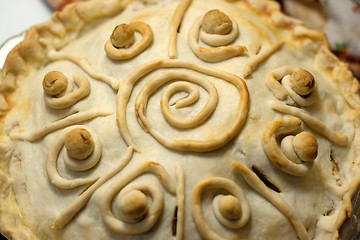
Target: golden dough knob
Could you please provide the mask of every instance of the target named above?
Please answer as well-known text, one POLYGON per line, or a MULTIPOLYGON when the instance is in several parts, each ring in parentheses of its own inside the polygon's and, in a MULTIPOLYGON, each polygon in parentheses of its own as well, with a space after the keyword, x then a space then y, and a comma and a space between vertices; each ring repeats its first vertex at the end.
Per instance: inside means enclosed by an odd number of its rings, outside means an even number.
POLYGON ((293 90, 298 94, 302 96, 305 96, 311 93, 314 88, 315 84, 315 81, 313 75, 309 72, 305 70, 301 69, 299 69, 291 74, 291 82, 293 90))
POLYGON ((211 10, 204 15, 202 22, 202 27, 205 32, 209 34, 215 34, 224 35, 229 33, 232 29, 232 22, 230 18, 224 13, 216 9, 215 10, 211 10))
POLYGON ((44 78, 42 83, 44 91, 47 95, 52 96, 56 96, 60 94, 67 89, 68 81, 65 75, 62 73, 58 71, 52 71, 48 73, 47 73, 44 78))
POLYGON ((66 136, 65 141, 65 146, 70 157, 75 158, 73 159, 83 160, 90 156, 94 150, 94 143, 90 133, 85 129, 81 128, 76 128, 68 133, 66 136))
POLYGON ((241 215, 242 215, 241 210, 241 206, 239 200, 235 197, 231 195, 227 195, 225 196, 221 196, 218 203, 218 207, 221 214, 224 218, 231 220, 236 220, 240 219, 241 215))
POLYGON ((118 208, 125 219, 124 220, 132 221, 133 220, 140 220, 144 217, 148 210, 148 204, 146 196, 144 193, 138 190, 132 190, 120 198, 118 202, 118 208))
POLYGON ((116 26, 110 37, 112 43, 114 47, 119 48, 129 47, 131 45, 135 42, 135 32, 133 28, 127 24, 121 24, 117 26, 116 26))
POLYGON ((305 162, 309 162, 314 161, 317 156, 318 150, 318 146, 316 138, 312 133, 305 131, 296 135, 293 140, 293 147, 295 152, 301 160, 305 162))

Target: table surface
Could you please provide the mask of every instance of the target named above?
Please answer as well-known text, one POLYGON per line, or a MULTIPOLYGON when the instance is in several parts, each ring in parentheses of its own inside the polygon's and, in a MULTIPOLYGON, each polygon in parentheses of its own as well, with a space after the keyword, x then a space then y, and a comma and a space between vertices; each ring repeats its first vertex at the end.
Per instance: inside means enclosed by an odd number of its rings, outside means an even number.
POLYGON ((0 0, 0 44, 4 43, 7 39, 15 35, 17 35, 27 30, 30 26, 49 20, 51 17, 52 11, 48 5, 46 4, 45 0, 0 0))

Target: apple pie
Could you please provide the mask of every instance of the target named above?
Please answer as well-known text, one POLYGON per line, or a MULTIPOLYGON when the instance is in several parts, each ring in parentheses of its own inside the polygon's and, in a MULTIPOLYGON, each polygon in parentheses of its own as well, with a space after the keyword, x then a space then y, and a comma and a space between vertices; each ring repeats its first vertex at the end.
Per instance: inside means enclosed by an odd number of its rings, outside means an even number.
POLYGON ((74 2, 52 16, 50 21, 32 27, 27 33, 25 39, 10 52, 1 71, 0 86, 1 133, 0 138, 0 232, 10 239, 78 239, 166 240, 265 239, 339 239, 344 222, 353 216, 352 201, 360 183, 360 113, 359 84, 346 65, 331 53, 325 34, 320 31, 307 28, 302 21, 283 15, 277 2, 265 0, 92 0, 74 2))

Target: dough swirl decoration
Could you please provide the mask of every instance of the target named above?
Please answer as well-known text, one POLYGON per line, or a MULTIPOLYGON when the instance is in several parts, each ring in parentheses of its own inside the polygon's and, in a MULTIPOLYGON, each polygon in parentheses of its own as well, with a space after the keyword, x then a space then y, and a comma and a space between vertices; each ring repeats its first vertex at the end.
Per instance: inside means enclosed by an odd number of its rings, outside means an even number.
POLYGON ((235 21, 219 10, 215 9, 216 10, 211 10, 205 14, 202 20, 202 27, 203 31, 200 31, 200 39, 205 43, 211 46, 215 47, 228 45, 232 42, 237 38, 239 34, 239 30, 238 25, 235 21))
POLYGON ((124 154, 111 169, 110 171, 98 178, 98 180, 91 185, 80 195, 65 208, 56 218, 53 225, 53 228, 60 229, 66 226, 74 217, 87 203, 95 191, 100 187, 106 182, 117 174, 128 164, 132 157, 133 153, 133 149, 129 146, 124 154))
POLYGON ((348 137, 344 135, 342 135, 334 131, 327 126, 325 124, 308 114, 303 110, 296 107, 289 106, 285 104, 281 103, 277 101, 273 101, 272 104, 272 109, 284 113, 295 116, 295 117, 299 118, 310 127, 310 128, 326 137, 327 138, 331 141, 339 145, 343 146, 348 144, 348 137))
POLYGON ((238 24, 232 19, 222 12, 218 10, 211 10, 203 17, 199 17, 194 23, 189 31, 188 38, 188 42, 193 52, 201 59, 207 62, 218 62, 234 57, 238 56, 247 51, 247 49, 245 46, 237 45, 232 46, 228 44, 234 41, 237 37, 239 33, 238 24), (198 41, 200 33, 200 39, 209 45, 214 47, 212 48, 207 48, 199 46, 198 41), (199 31, 203 28, 203 32, 199 31))
POLYGON ((84 179, 82 178, 68 180, 62 177, 57 170, 57 163, 60 152, 65 144, 69 156, 64 159, 66 166, 75 171, 84 171, 92 168, 99 162, 102 152, 102 145, 100 139, 94 131, 88 127, 80 125, 75 125, 64 129, 55 139, 49 150, 46 161, 46 172, 52 184, 61 189, 72 189, 77 187, 95 182, 97 178, 84 179), (90 142, 83 147, 84 142, 80 142, 85 138, 83 133, 88 133, 88 142, 90 142), (84 151, 90 151, 90 154, 83 155, 84 151), (82 155, 75 153, 81 151, 82 155), (92 147, 93 147, 93 151, 88 150, 92 147))
POLYGON ((306 230, 304 225, 291 207, 275 192, 271 190, 259 179, 257 175, 242 164, 238 162, 234 161, 232 165, 236 171, 237 170, 242 175, 244 179, 254 190, 260 194, 275 206, 290 222, 293 226, 296 232, 299 239, 302 240, 310 240, 310 237, 306 230))
POLYGON ((160 142, 164 145, 166 145, 168 141, 163 134, 160 138, 160 133, 156 132, 147 119, 145 114, 146 112, 147 102, 151 94, 161 86, 175 79, 180 79, 192 82, 205 88, 205 89, 209 94, 209 99, 202 111, 190 119, 179 119, 171 113, 169 106, 169 100, 173 93, 183 90, 191 90, 188 98, 181 99, 182 101, 177 101, 177 107, 183 107, 191 104, 199 98, 197 91, 187 85, 188 82, 176 82, 170 85, 167 89, 161 100, 161 106, 162 112, 166 120, 176 127, 185 129, 196 127, 206 121, 210 115, 214 112, 218 102, 218 95, 215 86, 208 80, 200 75, 192 73, 183 74, 183 71, 175 70, 170 70, 160 74, 148 81, 139 93, 136 99, 135 104, 136 113, 145 131, 150 132, 160 142))
POLYGON ((289 96, 300 106, 309 106, 313 104, 317 99, 317 87, 314 79, 311 73, 307 71, 294 66, 287 65, 277 68, 268 74, 266 81, 266 85, 270 91, 274 94, 274 96, 280 100, 285 100, 289 96))
POLYGON ((207 240, 214 239, 226 239, 214 231, 206 222, 202 209, 201 196, 203 192, 213 189, 219 189, 227 191, 230 194, 224 195, 218 193, 213 200, 213 208, 216 218, 225 226, 232 229, 237 229, 246 225, 250 218, 251 212, 248 201, 244 193, 240 187, 232 181, 228 179, 219 177, 213 177, 201 181, 196 184, 193 191, 191 206, 192 216, 199 232, 203 238, 207 240))
POLYGON ((129 170, 123 173, 111 183, 111 185, 105 192, 101 200, 100 207, 103 220, 106 225, 112 230, 118 233, 131 235, 143 233, 149 231, 156 223, 164 207, 164 199, 162 191, 158 185, 147 182, 140 181, 131 184, 131 181, 146 173, 152 173, 157 177, 162 185, 170 194, 175 195, 177 194, 177 189, 176 184, 171 178, 167 171, 160 164, 153 162, 146 162, 135 166, 129 170), (117 218, 114 214, 112 207, 116 195, 118 195, 117 205, 119 212, 120 218, 117 218), (146 199, 146 195, 152 197, 152 203, 150 207, 148 207, 148 203, 146 199), (136 203, 135 205, 129 206, 128 202, 136 203))
POLYGON ((84 76, 80 74, 74 74, 73 78, 75 83, 79 89, 73 90, 72 82, 68 80, 63 73, 56 71, 52 71, 45 75, 43 82, 44 95, 44 99, 47 105, 48 106, 54 109, 64 109, 74 105, 76 103, 90 94, 91 89, 89 80, 84 76))
MULTIPOLYGON (((214 139, 204 140, 189 140, 191 139, 180 140, 172 139, 156 131, 147 120, 145 111, 147 98, 145 96, 156 90, 154 83, 158 84, 164 81, 166 82, 177 77, 188 79, 201 83, 201 85, 206 84, 211 89, 211 84, 207 84, 202 78, 197 75, 189 74, 187 77, 188 72, 178 70, 160 74, 154 79, 150 80, 150 84, 146 84, 146 95, 142 93, 138 95, 136 108, 137 116, 141 121, 139 121, 143 128, 151 134, 162 144, 171 149, 182 151, 192 151, 203 152, 218 149, 224 145, 238 134, 246 118, 249 105, 249 95, 246 84, 243 80, 235 75, 212 68, 207 67, 197 64, 181 60, 173 59, 175 60, 164 59, 166 60, 156 60, 142 65, 129 74, 127 78, 122 81, 122 86, 119 90, 117 97, 117 121, 120 133, 128 145, 133 147, 138 151, 137 147, 133 141, 126 120, 126 107, 135 84, 145 75, 158 69, 167 68, 178 68, 187 69, 224 80, 234 85, 237 89, 240 95, 239 105, 238 105, 235 119, 228 129, 214 139)), ((180 127, 196 126, 201 119, 195 117, 195 123, 191 120, 185 121, 184 126, 178 121, 180 127)), ((206 106, 200 116, 206 116, 210 114, 211 106, 215 101, 210 98, 210 105, 206 106)), ((162 101, 166 104, 166 99, 162 101)), ((167 112, 166 107, 163 111, 167 112)), ((176 125, 176 119, 174 121, 176 125)))
POLYGON ((145 50, 151 43, 153 39, 153 33, 150 26, 148 24, 141 22, 134 22, 127 24, 121 24, 116 26, 109 40, 105 44, 105 51, 108 57, 114 60, 123 60, 132 58, 136 56, 145 50), (142 35, 142 39, 132 47, 131 46, 135 41, 135 31, 139 32, 142 35))
POLYGON ((273 120, 265 126, 262 136, 262 144, 266 154, 273 164, 286 173, 296 176, 305 176, 312 170, 313 162, 317 156, 318 145, 315 136, 309 132, 301 132, 295 136, 291 134, 302 129, 301 128, 302 121, 298 118, 293 117, 291 118, 284 118, 273 120), (281 140, 281 148, 278 146, 277 139, 279 135, 288 135, 281 140))

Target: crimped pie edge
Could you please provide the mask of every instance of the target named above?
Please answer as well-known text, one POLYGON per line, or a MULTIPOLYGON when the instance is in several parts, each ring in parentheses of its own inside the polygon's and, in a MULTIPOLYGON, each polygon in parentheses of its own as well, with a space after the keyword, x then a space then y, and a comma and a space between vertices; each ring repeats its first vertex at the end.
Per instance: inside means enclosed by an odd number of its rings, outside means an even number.
MULTIPOLYGON (((3 116, 13 107, 6 103, 6 96, 17 89, 17 80, 23 78, 32 70, 40 67, 47 62, 46 54, 50 49, 44 46, 50 43, 55 49, 60 49, 73 39, 81 32, 85 25, 98 19, 107 17, 116 14, 126 5, 128 1, 116 0, 91 0, 93 1, 78 2, 68 5, 60 12, 55 12, 49 21, 32 27, 27 33, 23 42, 17 45, 9 54, 1 71, 0 86, 0 98, 4 100, 5 105, 0 109, 3 116)), ((347 64, 342 62, 330 51, 326 37, 322 32, 305 28, 298 20, 286 16, 281 13, 279 3, 267 0, 249 0, 244 2, 256 12, 262 21, 273 31, 286 32, 282 37, 286 43, 290 41, 300 48, 308 44, 315 45, 316 51, 315 57, 318 67, 329 74, 346 100, 349 105, 354 111, 354 121, 357 129, 360 123, 360 117, 359 113, 360 99, 358 94, 359 84, 348 69, 347 64)), ((11 154, 11 140, 3 134, 0 149, 1 158, 0 179, 0 229, 6 235, 15 239, 37 239, 28 228, 21 223, 21 215, 18 211, 13 199, 10 180, 6 173, 7 164, 11 154)), ((353 179, 346 192, 343 199, 344 202, 333 230, 335 240, 338 236, 338 230, 347 217, 351 215, 351 199, 360 183, 360 177, 353 179)))

